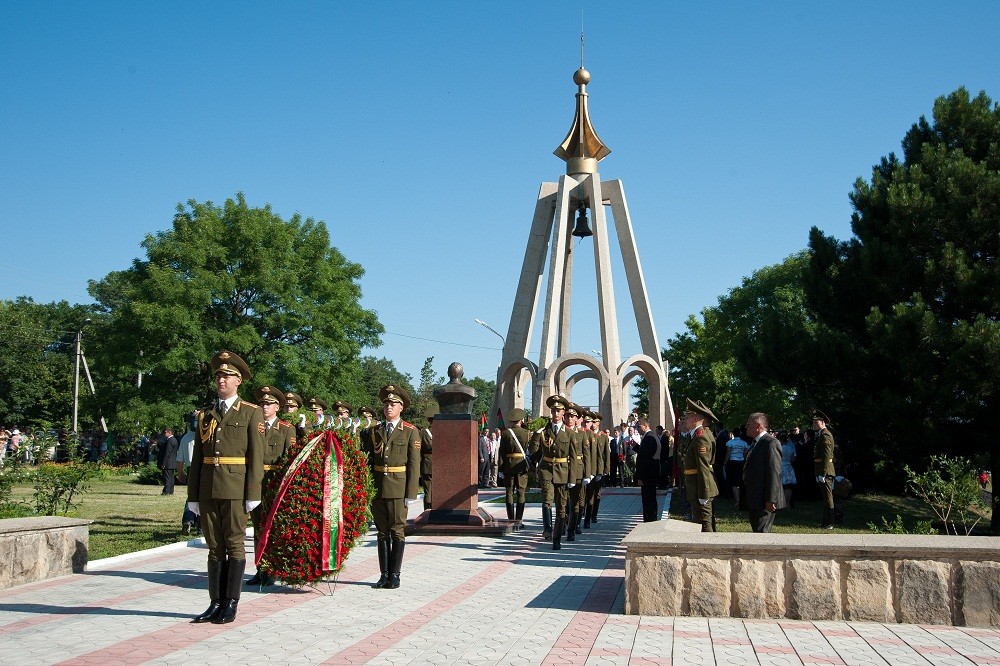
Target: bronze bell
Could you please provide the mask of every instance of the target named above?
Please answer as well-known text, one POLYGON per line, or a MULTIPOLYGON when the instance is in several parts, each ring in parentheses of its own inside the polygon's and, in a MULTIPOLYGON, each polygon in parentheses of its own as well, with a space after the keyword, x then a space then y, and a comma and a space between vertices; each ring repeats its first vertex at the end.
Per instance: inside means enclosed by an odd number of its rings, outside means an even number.
POLYGON ((572 236, 582 238, 591 237, 593 233, 590 228, 588 219, 586 213, 586 204, 581 201, 578 210, 578 214, 574 228, 572 232, 572 236))

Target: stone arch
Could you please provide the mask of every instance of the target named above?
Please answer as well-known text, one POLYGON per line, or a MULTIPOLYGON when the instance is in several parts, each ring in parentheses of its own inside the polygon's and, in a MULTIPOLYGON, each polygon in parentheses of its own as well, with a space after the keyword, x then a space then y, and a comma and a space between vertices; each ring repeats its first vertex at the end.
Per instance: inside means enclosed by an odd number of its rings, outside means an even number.
POLYGON ((581 353, 570 353, 559 357, 546 369, 543 377, 534 385, 535 404, 543 405, 547 398, 557 393, 564 393, 568 390, 566 386, 556 386, 556 379, 566 368, 576 365, 583 365, 587 369, 574 374, 567 382, 567 387, 584 378, 592 378, 598 381, 598 394, 602 413, 612 414, 612 391, 616 383, 612 382, 608 369, 603 366, 599 360, 589 354, 581 353))
POLYGON ((618 368, 618 374, 622 377, 621 390, 624 392, 626 386, 637 376, 642 376, 647 380, 649 387, 649 418, 652 425, 672 426, 674 419, 674 413, 667 382, 666 370, 664 364, 645 354, 636 354, 625 360, 618 368))
POLYGON ((523 386, 525 375, 531 382, 533 391, 537 383, 538 369, 536 364, 527 358, 521 357, 508 362, 505 366, 498 369, 498 373, 495 393, 493 397, 493 413, 489 415, 489 421, 492 426, 496 425, 496 411, 499 407, 502 414, 506 414, 515 407, 523 408, 525 404, 523 386))

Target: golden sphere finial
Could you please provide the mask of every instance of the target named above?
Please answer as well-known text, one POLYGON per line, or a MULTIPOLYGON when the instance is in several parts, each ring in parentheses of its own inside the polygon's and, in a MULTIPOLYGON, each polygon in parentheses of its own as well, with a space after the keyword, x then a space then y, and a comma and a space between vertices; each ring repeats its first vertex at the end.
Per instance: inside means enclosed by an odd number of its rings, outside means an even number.
POLYGON ((574 72, 573 79, 574 83, 578 85, 585 85, 589 83, 591 76, 588 70, 582 67, 574 72))

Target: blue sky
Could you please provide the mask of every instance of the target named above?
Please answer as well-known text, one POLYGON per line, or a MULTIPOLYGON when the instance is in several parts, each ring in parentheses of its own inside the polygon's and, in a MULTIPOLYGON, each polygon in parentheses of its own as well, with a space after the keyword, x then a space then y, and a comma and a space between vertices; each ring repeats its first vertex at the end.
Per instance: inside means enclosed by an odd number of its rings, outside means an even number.
MULTIPOLYGON (((2 2, 0 8, 0 224, 5 242, 0 297, 89 302, 85 282, 130 265, 144 235, 169 228, 176 204, 191 199, 220 203, 242 190, 250 203, 326 221, 335 247, 366 268, 363 304, 377 311, 388 332, 376 351, 416 377, 427 355, 442 375, 451 360, 464 362, 467 375, 494 378, 501 340, 473 321, 478 317, 505 334, 539 184, 562 176, 565 164, 552 154, 572 122, 582 9, 592 121, 612 153, 600 165, 601 177, 623 180, 661 345, 683 328, 683 322, 753 272, 805 247, 810 225, 841 238, 850 236, 849 191, 922 115, 930 115, 934 99, 962 86, 1000 98, 1000 4, 993 2, 800 2, 287 2, 2 2)), ((589 272, 577 254, 572 348, 586 353, 598 346, 592 268, 589 272)), ((616 278, 624 358, 639 350, 620 273, 616 278)))

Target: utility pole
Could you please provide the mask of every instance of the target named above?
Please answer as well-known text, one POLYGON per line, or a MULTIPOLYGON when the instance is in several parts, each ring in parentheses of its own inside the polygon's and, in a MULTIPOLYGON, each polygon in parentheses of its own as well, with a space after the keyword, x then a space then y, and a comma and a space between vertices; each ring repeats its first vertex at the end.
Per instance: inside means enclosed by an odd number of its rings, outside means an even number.
POLYGON ((81 352, 83 327, 92 322, 91 318, 86 318, 78 329, 76 335, 74 367, 73 397, 72 416, 72 428, 71 432, 75 434, 78 430, 78 410, 79 388, 81 352))

